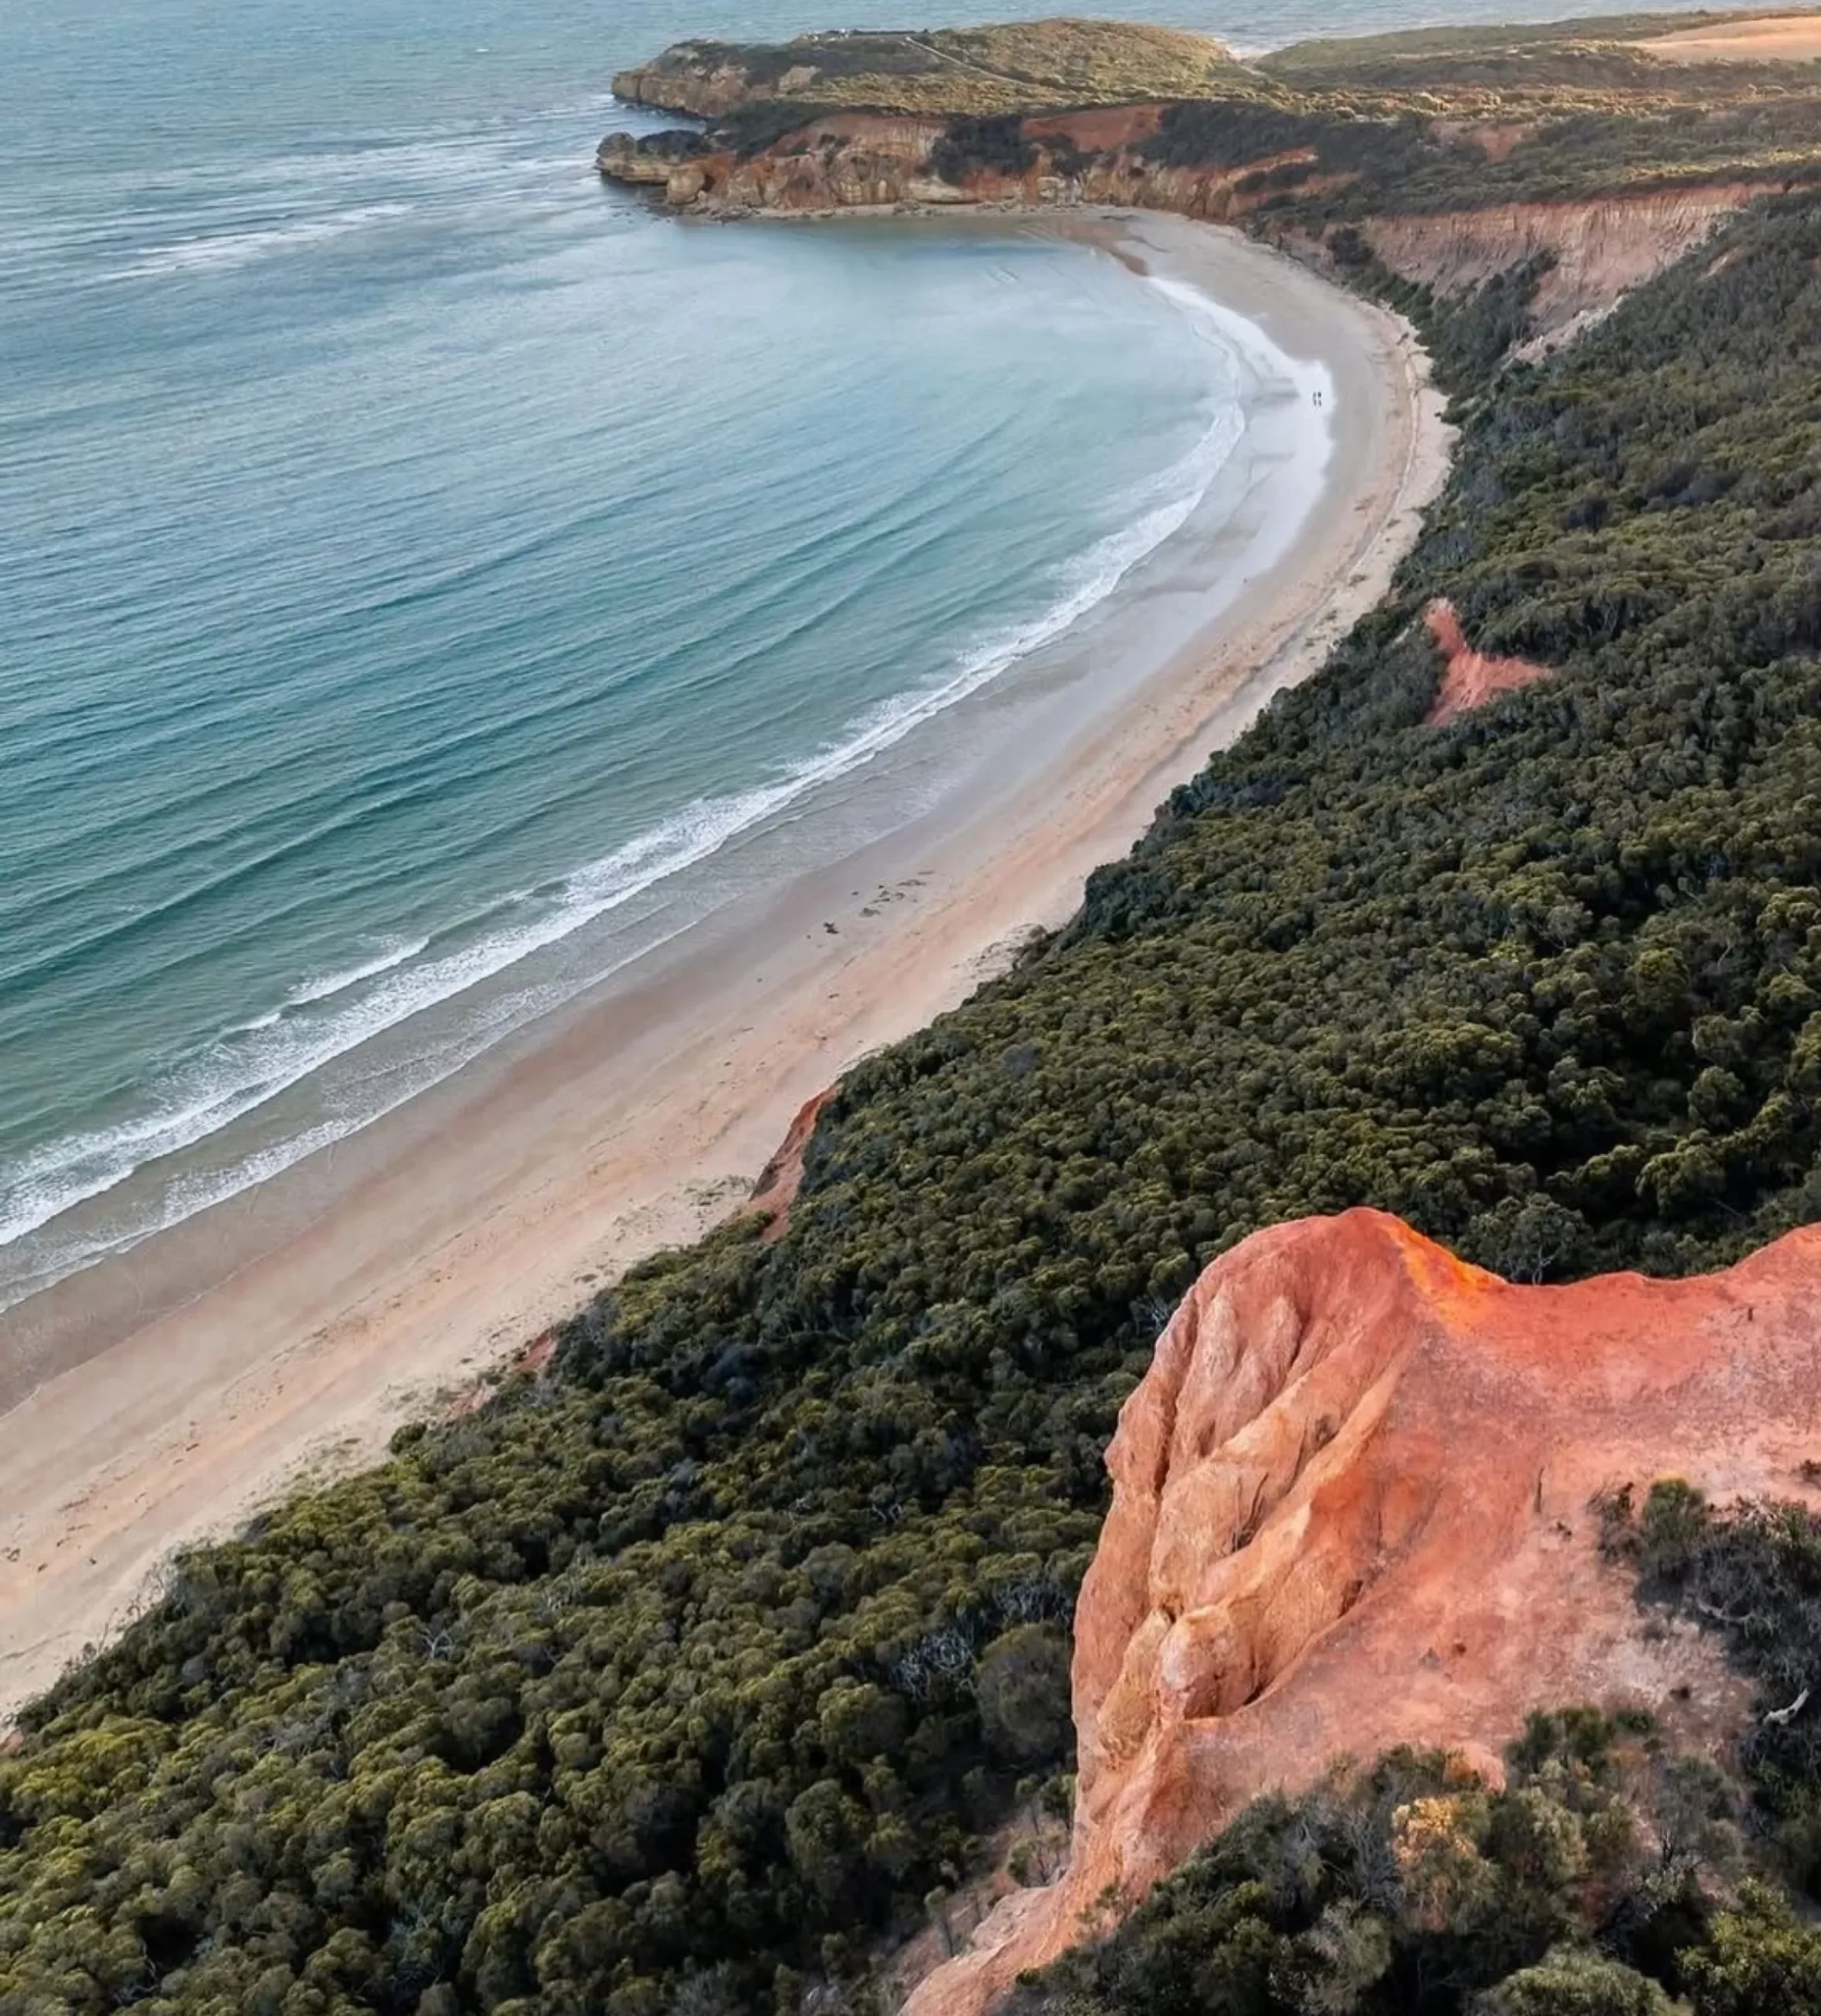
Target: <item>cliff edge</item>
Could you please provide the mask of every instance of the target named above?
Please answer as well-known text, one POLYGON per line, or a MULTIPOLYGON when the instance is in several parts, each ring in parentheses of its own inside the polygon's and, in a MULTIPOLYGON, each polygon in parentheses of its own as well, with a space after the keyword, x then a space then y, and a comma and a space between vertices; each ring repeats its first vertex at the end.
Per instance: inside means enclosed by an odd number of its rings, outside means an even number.
MULTIPOLYGON (((937 116, 837 110, 814 117, 750 152, 714 131, 607 135, 596 156, 604 180, 658 189, 669 207, 729 215, 807 215, 847 211, 969 208, 1153 209, 1239 228, 1337 271, 1374 259, 1390 278, 1445 298, 1474 294, 1504 276, 1525 276, 1528 295, 1511 332, 1519 354, 1530 357, 1569 339, 1608 313, 1622 295, 1692 250, 1745 206, 1786 186, 1782 178, 1730 173, 1709 181, 1444 210, 1401 211, 1399 191, 1373 192, 1388 207, 1337 224, 1323 216, 1329 198, 1357 202, 1365 195, 1357 168, 1323 160, 1319 148, 1270 132, 1204 160, 1169 144, 1166 108, 1151 103, 974 122, 960 135, 937 116)), ((1448 150, 1478 161, 1477 143, 1452 136, 1448 150)))
POLYGON ((818 35, 772 46, 684 43, 614 81, 623 98, 704 117, 707 130, 606 137, 596 159, 607 180, 658 188, 673 208, 729 215, 956 206, 1153 208, 1244 228, 1420 309, 1425 298, 1484 297, 1485 339, 1526 358, 1569 339, 1753 201, 1821 178, 1821 74, 1792 62, 1674 63, 1652 54, 1660 21, 1640 15, 1534 29, 1483 28, 1300 44, 1248 63, 1207 39, 1124 24, 1056 19, 976 29, 818 35))
POLYGON ((1078 1604, 1073 1682, 1080 1766, 1070 1864, 1056 1884, 1012 1896, 981 1926, 972 1950, 933 1972, 907 2003, 908 2016, 970 2016, 1077 1939, 1106 1901, 1129 1905, 1263 1790, 1306 1786, 1338 1755, 1368 1758, 1401 1744, 1453 1749, 1486 1772, 1532 1710, 1574 1700, 1643 1706, 1712 1734, 1743 1719, 1745 1694, 1710 1644, 1639 1610, 1632 1575, 1602 1552, 1599 1499, 1674 1474, 1715 1496, 1814 1497, 1805 1466, 1821 1445, 1821 1228, 1795 1232, 1725 1273, 1673 1282, 1621 1274, 1566 1287, 1520 1287, 1462 1262, 1387 1214, 1360 1209, 1256 1234, 1207 1269, 1172 1320, 1107 1451, 1114 1500, 1078 1604))

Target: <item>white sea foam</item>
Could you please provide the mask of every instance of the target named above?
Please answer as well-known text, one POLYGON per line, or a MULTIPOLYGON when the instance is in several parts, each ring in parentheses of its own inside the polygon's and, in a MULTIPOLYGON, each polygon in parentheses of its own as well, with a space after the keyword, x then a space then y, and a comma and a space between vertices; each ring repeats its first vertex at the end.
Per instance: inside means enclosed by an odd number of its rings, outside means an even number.
POLYGON ((391 202, 357 206, 320 217, 302 217, 257 228, 198 234, 169 244, 143 248, 132 261, 117 269, 113 277, 121 279, 151 277, 235 268, 275 253, 306 249, 409 214, 414 206, 408 202, 391 202))
POLYGON ((354 965, 303 983, 287 997, 286 1006, 293 1007, 332 999, 362 981, 384 973, 408 962, 429 948, 428 938, 416 938, 394 945, 354 965))
MULTIPOLYGON (((548 889, 506 896, 491 910, 492 923, 463 942, 398 945, 295 988, 280 1008, 228 1031, 154 1087, 145 1111, 117 1125, 50 1142, 0 1174, 0 1247, 20 1241, 158 1163, 181 1155, 412 1017, 465 995, 714 854, 876 758, 1080 623, 1189 520, 1239 444, 1246 424, 1242 407, 1222 396, 1193 449, 1132 500, 1133 517, 1080 556, 1043 613, 981 643, 935 679, 873 708, 810 757, 744 792, 697 801, 548 889)), ((0 1307, 270 1177, 371 1122, 450 1073, 555 999, 540 987, 507 1003, 479 1004, 461 1031, 439 1037, 343 1110, 287 1137, 204 1166, 175 1164, 131 1227, 75 1236, 34 1254, 28 1278, 0 1291, 0 1307)), ((1155 280, 1216 348, 1269 383, 1302 374, 1255 329, 1190 288, 1155 280)), ((606 976, 599 972, 573 976, 566 993, 606 976)))
POLYGON ((1258 326, 1192 286, 1164 274, 1149 274, 1146 283, 1181 310, 1196 330, 1234 357, 1265 395, 1305 401, 1326 412, 1332 408, 1334 389, 1329 370, 1318 361, 1292 360, 1258 326))
POLYGON ((404 965, 428 949, 429 939, 417 938, 396 943, 358 963, 303 982, 287 993, 282 1004, 245 1023, 233 1025, 223 1033, 228 1037, 257 1032, 274 1026, 291 1010, 332 999, 365 980, 404 965))

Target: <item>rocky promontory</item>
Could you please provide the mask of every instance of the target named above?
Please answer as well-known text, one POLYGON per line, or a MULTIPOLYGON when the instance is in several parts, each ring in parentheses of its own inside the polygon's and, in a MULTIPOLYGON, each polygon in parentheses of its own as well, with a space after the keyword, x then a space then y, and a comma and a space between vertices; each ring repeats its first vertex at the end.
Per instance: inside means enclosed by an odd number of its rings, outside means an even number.
POLYGON ((1114 1499, 1076 1613, 1073 1680, 1079 1788, 1070 1864, 1055 1884, 1014 1894, 980 1929, 970 1951, 935 1971, 911 1998, 909 2016, 976 2016, 1027 1970, 1061 1953, 1108 1898, 1129 1905, 1265 1790, 1305 1787, 1337 1755, 1369 1758, 1403 1744, 1452 1751, 1488 1776, 1531 1711, 1569 1700, 1634 1707, 1708 1738, 1745 1720, 1749 1692, 1709 1639, 1640 1610, 1633 1576, 1604 1548, 1600 1503, 1673 1476, 1718 1499, 1815 1499, 1813 1454, 1821 1447, 1820 1228, 1795 1232, 1726 1273, 1675 1282, 1625 1273, 1562 1287, 1520 1286, 1467 1264, 1385 1213, 1359 1210, 1256 1233, 1206 1270, 1159 1339, 1150 1372, 1126 1405, 1107 1458, 1114 1499))
POLYGON ((605 139, 597 163, 608 180, 659 189, 671 207, 731 215, 963 206, 1150 208, 1240 227, 1373 287, 1395 282, 1442 298, 1485 292, 1517 353, 1532 355, 1582 329, 1752 202, 1821 176, 1821 87, 1790 65, 1731 64, 1720 75, 1656 61, 1641 18, 1602 25, 1603 37, 1500 42, 1515 31, 1463 32, 1461 46, 1398 36, 1300 46, 1245 64, 1206 39, 1107 24, 1051 20, 1005 29, 811 37, 771 46, 687 42, 615 80, 624 98, 703 117, 707 130, 605 139), (1597 154, 1585 143, 1590 117, 1608 135, 1597 154))
POLYGON ((980 114, 1197 95, 1245 74, 1224 45, 1207 36, 1141 24, 1055 17, 1046 20, 962 28, 885 32, 838 31, 808 35, 777 44, 740 44, 703 39, 684 41, 614 78, 614 93, 627 102, 709 119, 749 105, 781 102, 809 107, 865 107, 878 110, 980 114))

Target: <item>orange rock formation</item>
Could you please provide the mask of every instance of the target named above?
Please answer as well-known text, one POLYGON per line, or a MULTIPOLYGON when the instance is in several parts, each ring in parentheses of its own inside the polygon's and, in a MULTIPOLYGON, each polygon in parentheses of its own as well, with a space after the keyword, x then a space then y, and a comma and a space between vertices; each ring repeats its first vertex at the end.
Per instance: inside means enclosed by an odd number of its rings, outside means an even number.
POLYGON ((1432 601, 1425 613, 1425 623, 1434 644, 1447 661, 1445 673, 1436 698, 1425 720, 1427 725, 1440 726, 1501 695, 1552 676, 1549 668, 1520 659, 1489 656, 1471 648, 1452 604, 1445 598, 1432 601))
POLYGON ((814 1095, 799 1110, 779 1147, 759 1173, 744 1209, 766 1215, 770 1221, 761 1236, 767 1244, 781 1237, 788 1227, 789 1211, 802 1183, 806 1151, 821 1112, 836 1088, 831 1087, 814 1095))
POLYGON ((1801 1466, 1821 1451, 1821 1227, 1794 1232, 1726 1273, 1671 1283, 1623 1274, 1568 1287, 1519 1287, 1463 1262, 1386 1214, 1363 1210, 1261 1232, 1211 1266, 1178 1311, 1108 1449, 1114 1502, 1078 1606, 1073 1688, 1081 1753, 1071 1866, 1056 1884, 1011 1897, 982 1926, 971 1951, 933 1972, 907 2004, 907 2016, 976 2016, 1016 1979, 1068 1946, 1108 1888, 1129 1903, 1261 1791, 1307 1784, 1339 1754, 1369 1758, 1401 1743, 1451 1748, 1488 1764, 1534 1709, 1577 1702, 1634 1703, 1712 1732, 1743 1718, 1746 1694, 1711 1641, 1684 1628, 1647 1629, 1627 1571, 1602 1558, 1591 1500, 1604 1488, 1678 1474, 1719 1499, 1767 1494, 1815 1499, 1801 1466))

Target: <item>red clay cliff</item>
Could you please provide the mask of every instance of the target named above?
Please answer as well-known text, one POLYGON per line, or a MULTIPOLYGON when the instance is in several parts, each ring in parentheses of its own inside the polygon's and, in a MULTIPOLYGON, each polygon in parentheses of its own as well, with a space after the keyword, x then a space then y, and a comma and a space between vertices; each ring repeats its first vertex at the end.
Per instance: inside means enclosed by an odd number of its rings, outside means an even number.
POLYGON ((765 1243, 774 1243, 788 1228, 789 1214, 803 1179, 806 1153, 820 1114, 836 1089, 832 1086, 812 1096, 796 1113, 781 1144, 761 1171, 744 1208, 765 1216, 769 1221, 761 1236, 765 1243))
POLYGON ((1795 1232, 1726 1273, 1670 1283, 1623 1274, 1566 1287, 1519 1287, 1459 1261, 1391 1217, 1363 1209, 1257 1234, 1208 1268, 1175 1315, 1108 1449, 1114 1501, 1078 1605, 1073 1682, 1081 1760, 1071 1866, 1056 1884, 1011 1897, 981 1927, 971 1950, 934 1971, 907 2004, 907 2016, 971 2016, 1075 1940, 1105 1894, 1129 1904, 1263 1790, 1307 1785, 1338 1755, 1369 1758, 1401 1743, 1452 1749, 1488 1772, 1531 1709, 1582 1702, 1637 1705, 1712 1729, 1742 1718, 1746 1694, 1710 1641, 1685 1629, 1647 1628, 1626 1569, 1603 1558, 1592 1500, 1604 1490, 1679 1475, 1719 1500, 1767 1495, 1814 1499, 1801 1466, 1821 1452, 1821 1228, 1795 1232))

